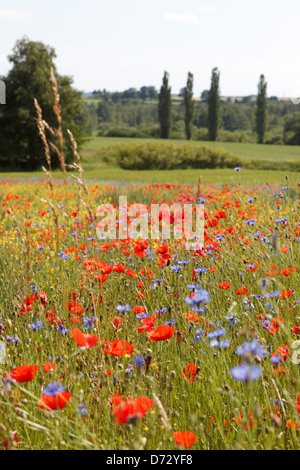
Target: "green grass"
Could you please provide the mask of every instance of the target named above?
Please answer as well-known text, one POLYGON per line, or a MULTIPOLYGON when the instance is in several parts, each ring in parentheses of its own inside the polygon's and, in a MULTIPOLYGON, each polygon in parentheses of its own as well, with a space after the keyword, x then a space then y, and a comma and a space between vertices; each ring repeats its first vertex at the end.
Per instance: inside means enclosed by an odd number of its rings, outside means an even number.
MULTIPOLYGON (((203 145, 213 147, 222 147, 229 151, 249 160, 268 161, 280 162, 284 161, 289 162, 300 162, 300 150, 299 146, 268 145, 262 144, 219 142, 214 142, 192 141, 169 139, 168 142, 180 145, 189 144, 199 146, 203 145)), ((87 163, 98 164, 97 151, 105 147, 116 144, 122 144, 145 141, 147 139, 102 137, 93 137, 90 141, 86 143, 81 153, 87 163)), ((158 142, 167 142, 163 139, 157 139, 158 142)))
MULTIPOLYGON (((85 174, 85 178, 89 180, 142 183, 157 182, 195 184, 201 174, 203 184, 224 183, 259 184, 272 183, 283 183, 287 175, 291 181, 298 182, 298 174, 289 171, 255 170, 242 169, 240 173, 228 169, 198 170, 188 169, 184 170, 140 171, 132 171, 109 167, 102 159, 99 154, 100 150, 107 146, 145 141, 145 139, 125 138, 94 137, 86 142, 80 153, 85 174)), ((189 145, 205 145, 215 147, 222 147, 248 160, 283 162, 295 162, 300 161, 299 146, 262 145, 256 144, 209 142, 190 141, 189 145)), ((0 173, 0 180, 11 178, 16 179, 25 178, 33 181, 44 176, 43 172, 11 172, 9 173, 0 173)), ((179 145, 187 144, 186 140, 168 140, 179 145)), ((54 178, 62 178, 60 170, 53 173, 54 178)), ((162 138, 157 141, 166 142, 162 138)))

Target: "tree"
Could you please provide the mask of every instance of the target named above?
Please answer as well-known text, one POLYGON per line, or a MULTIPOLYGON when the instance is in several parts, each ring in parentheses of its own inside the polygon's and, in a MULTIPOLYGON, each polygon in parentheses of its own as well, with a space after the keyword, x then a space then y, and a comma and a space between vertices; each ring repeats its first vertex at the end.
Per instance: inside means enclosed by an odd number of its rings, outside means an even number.
POLYGON ((171 123, 171 89, 169 86, 169 76, 167 72, 164 72, 163 83, 159 95, 158 114, 160 126, 160 137, 165 139, 169 138, 169 135, 171 123))
POLYGON ((256 121, 257 143, 263 143, 267 124, 268 103, 267 96, 267 84, 264 75, 261 75, 258 85, 257 105, 256 110, 256 121))
POLYGON ((192 124, 194 113, 193 89, 193 76, 189 71, 188 75, 187 84, 184 90, 184 94, 185 116, 185 132, 187 140, 190 140, 192 135, 192 124))
POLYGON ((156 100, 158 97, 158 93, 154 86, 149 86, 148 88, 148 92, 150 100, 153 101, 151 100, 156 100))
POLYGON ((209 140, 213 141, 217 140, 219 125, 220 125, 220 103, 219 86, 219 82, 220 74, 217 68, 214 68, 212 72, 211 81, 211 87, 208 93, 208 122, 209 140))
MULTIPOLYGON (((7 89, 7 105, 3 107, 0 117, 0 163, 2 167, 9 167, 33 170, 41 166, 45 161, 43 144, 39 135, 37 127, 37 116, 34 104, 35 97, 42 109, 44 119, 52 128, 57 128, 58 124, 53 108, 53 95, 50 72, 52 66, 59 88, 63 131, 65 145, 64 154, 66 162, 71 161, 73 157, 70 143, 65 129, 70 129, 78 143, 79 149, 84 139, 84 126, 82 100, 82 93, 72 88, 72 78, 58 75, 53 61, 56 56, 54 49, 39 42, 34 42, 25 37, 17 42, 11 54, 8 58, 13 67, 4 79, 7 89)), ((52 168, 59 165, 58 159, 54 151, 53 155, 52 168)))
POLYGON ((284 143, 287 145, 300 145, 300 112, 296 112, 288 116, 286 116, 284 126, 284 143))

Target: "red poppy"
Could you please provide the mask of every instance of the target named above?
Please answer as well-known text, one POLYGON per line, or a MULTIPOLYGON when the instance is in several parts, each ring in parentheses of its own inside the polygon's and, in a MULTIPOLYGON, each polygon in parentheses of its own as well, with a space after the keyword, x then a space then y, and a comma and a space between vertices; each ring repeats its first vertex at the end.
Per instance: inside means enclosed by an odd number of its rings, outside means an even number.
POLYGON ((188 431, 183 431, 181 432, 175 432, 174 431, 173 436, 177 444, 181 446, 185 447, 185 449, 189 449, 190 448, 195 444, 197 440, 197 436, 193 433, 188 431))
POLYGON ((109 402, 111 405, 115 405, 116 406, 120 404, 126 396, 125 395, 119 396, 116 392, 114 396, 113 394, 110 399, 109 397, 109 402))
POLYGON ((38 407, 42 409, 49 410, 54 410, 63 409, 67 404, 71 397, 71 394, 65 391, 63 391, 55 396, 51 395, 42 395, 38 402, 38 407))
POLYGON ((118 273, 122 273, 128 268, 125 265, 121 264, 117 265, 113 265, 112 269, 114 269, 112 270, 118 273))
POLYGON ((280 295, 280 298, 283 299, 285 299, 289 297, 293 294, 293 291, 291 290, 285 290, 287 291, 283 291, 280 295))
POLYGON ((194 383, 195 381, 195 377, 197 373, 199 370, 195 364, 194 363, 190 363, 183 369, 183 373, 185 380, 186 380, 190 383, 194 383))
POLYGON ((297 410, 299 415, 300 413, 300 394, 298 391, 297 395, 297 399, 296 397, 297 403, 297 410))
POLYGON ((133 345, 128 342, 124 340, 116 340, 112 342, 107 342, 106 346, 104 350, 104 353, 108 355, 118 356, 118 357, 122 356, 126 354, 132 354, 134 348, 133 345))
POLYGON ((292 271, 291 268, 290 269, 289 267, 284 269, 280 272, 285 276, 289 276, 287 275, 291 274, 292 271))
POLYGON ((156 320, 156 318, 154 317, 149 316, 144 319, 141 320, 143 326, 142 326, 138 328, 138 332, 141 333, 145 331, 150 332, 153 330, 156 320))
POLYGON ((241 288, 236 291, 236 295, 244 295, 248 296, 249 294, 245 285, 242 285, 242 288, 241 288))
POLYGON ((121 317, 117 316, 119 317, 116 317, 114 318, 112 323, 115 329, 117 329, 117 330, 121 328, 122 324, 122 320, 121 317))
POLYGON ((137 314, 141 314, 145 312, 146 312, 146 308, 143 306, 135 306, 134 308, 133 306, 133 311, 137 314))
POLYGON ((289 350, 288 346, 283 344, 284 345, 279 346, 276 351, 277 355, 281 356, 284 361, 286 360, 290 353, 289 354, 289 350))
POLYGON ((138 396, 135 401, 138 408, 140 408, 145 413, 154 405, 155 401, 148 398, 149 397, 143 396, 138 396))
POLYGON ((121 424, 127 424, 143 418, 145 414, 153 405, 156 402, 144 396, 140 396, 135 400, 128 398, 125 402, 124 400, 120 401, 118 399, 122 397, 117 397, 118 404, 114 407, 113 413, 115 417, 115 421, 121 424))
POLYGON ((43 371, 45 372, 49 372, 53 371, 57 369, 57 366, 52 362, 48 362, 43 364, 43 371))
POLYGON ((99 338, 95 335, 87 334, 82 333, 78 328, 76 328, 71 331, 71 335, 74 339, 76 341, 77 345, 81 347, 85 347, 88 349, 94 346, 97 342, 99 338))
POLYGON ((128 276, 131 277, 136 278, 138 277, 135 271, 131 269, 129 270, 128 270, 124 273, 128 276))
POLYGON ((223 282, 223 283, 219 285, 220 290, 221 289, 228 290, 231 285, 231 283, 225 282, 223 282))
POLYGON ((134 247, 134 251, 135 255, 141 257, 145 257, 147 256, 147 252, 145 251, 148 247, 148 242, 146 241, 147 242, 142 242, 138 244, 134 247))
POLYGON ((147 334, 148 338, 153 341, 157 341, 166 340, 170 338, 174 335, 175 331, 175 327, 171 327, 168 325, 160 325, 153 331, 147 334))
POLYGON ((87 309, 83 309, 79 304, 74 301, 72 302, 65 302, 66 306, 67 304, 68 311, 69 313, 77 315, 82 315, 86 310, 87 309))
POLYGON ((142 419, 145 413, 137 406, 135 401, 131 399, 127 399, 127 401, 126 402, 122 401, 115 407, 113 411, 113 415, 115 416, 115 422, 118 422, 120 424, 127 424, 131 422, 135 421, 139 419, 142 419))
POLYGON ((24 365, 20 367, 15 368, 8 373, 8 377, 18 382, 18 383, 22 383, 32 381, 35 376, 37 373, 38 369, 38 365, 34 364, 36 365, 31 366, 27 365, 24 365))

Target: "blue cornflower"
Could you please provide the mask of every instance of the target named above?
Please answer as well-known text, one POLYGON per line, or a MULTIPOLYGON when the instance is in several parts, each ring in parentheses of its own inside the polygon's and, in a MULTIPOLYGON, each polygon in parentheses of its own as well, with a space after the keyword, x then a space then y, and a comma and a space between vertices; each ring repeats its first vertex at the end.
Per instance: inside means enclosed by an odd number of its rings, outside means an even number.
POLYGON ((7 340, 13 342, 11 343, 16 344, 20 341, 19 340, 17 337, 11 336, 13 337, 9 336, 6 336, 6 338, 7 340))
POLYGON ((88 329, 94 326, 94 324, 97 319, 97 317, 93 317, 91 318, 85 317, 84 320, 85 324, 84 322, 84 328, 88 329))
POLYGON ((200 338, 203 342, 204 340, 205 339, 201 336, 205 333, 205 330, 201 329, 197 329, 196 332, 196 338, 193 338, 193 341, 200 342, 200 338))
POLYGON ((126 306, 118 305, 116 308, 116 309, 119 313, 128 312, 130 309, 130 305, 127 304, 126 306))
POLYGON ((143 356, 142 355, 138 355, 133 358, 133 359, 136 366, 136 367, 140 368, 144 366, 145 364, 145 360, 143 356))
POLYGON ((207 268, 197 268, 193 271, 195 271, 195 273, 200 274, 202 274, 206 272, 207 270, 207 268))
POLYGON ((229 327, 234 327, 232 326, 236 325, 234 324, 239 322, 239 320, 235 314, 231 314, 233 315, 223 317, 227 320, 230 320, 229 327))
POLYGON ((171 270, 175 272, 176 272, 177 275, 180 271, 181 270, 183 269, 182 266, 178 265, 173 265, 175 266, 171 266, 171 270))
POLYGON ((160 308, 162 309, 155 309, 155 314, 156 312, 159 316, 160 315, 167 312, 167 308, 165 307, 160 308))
POLYGON ((281 356, 277 355, 275 356, 271 356, 270 359, 273 364, 278 364, 280 363, 282 359, 281 356))
POLYGON ((211 338, 215 338, 223 336, 226 332, 226 331, 223 327, 222 329, 216 330, 207 334, 207 337, 211 338))
POLYGON ((247 382, 257 380, 260 376, 262 372, 261 368, 258 366, 252 366, 245 364, 241 364, 243 365, 233 367, 230 371, 231 375, 235 380, 247 382))
POLYGON ((236 167, 235 166, 234 171, 239 172, 240 172, 242 168, 240 167, 236 167))
POLYGON ((164 324, 170 326, 175 324, 176 322, 176 321, 174 318, 173 320, 165 322, 164 324))
POLYGON ((244 356, 249 354, 263 358, 267 357, 266 356, 266 352, 263 346, 264 345, 259 344, 258 340, 254 339, 253 341, 243 343, 243 345, 242 346, 238 346, 236 350, 236 354, 239 355, 244 356))
POLYGON ((55 397, 57 394, 62 393, 65 389, 64 385, 61 384, 61 386, 58 382, 54 382, 49 384, 43 389, 43 395, 50 395, 55 397))
POLYGON ((196 291, 195 295, 191 298, 189 297, 185 297, 185 302, 189 304, 190 305, 197 305, 203 303, 209 303, 210 301, 210 299, 209 292, 203 289, 199 290, 201 291, 196 291))
POLYGON ((225 348, 229 347, 230 343, 230 340, 226 339, 222 341, 219 342, 215 339, 214 339, 210 342, 210 346, 213 347, 225 348))
POLYGON ((60 324, 57 331, 58 331, 58 333, 62 334, 66 334, 70 331, 69 330, 65 328, 63 324, 60 324))
POLYGON ((199 289, 200 287, 200 285, 198 284, 194 285, 196 284, 189 284, 188 283, 187 288, 191 290, 199 289))

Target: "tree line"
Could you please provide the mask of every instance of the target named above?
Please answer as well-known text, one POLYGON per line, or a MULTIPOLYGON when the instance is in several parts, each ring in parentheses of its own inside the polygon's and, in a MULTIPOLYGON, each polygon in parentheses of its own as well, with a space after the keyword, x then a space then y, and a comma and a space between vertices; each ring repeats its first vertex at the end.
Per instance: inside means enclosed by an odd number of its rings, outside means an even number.
MULTIPOLYGON (((221 118, 220 111, 221 107, 220 96, 220 73, 217 67, 212 70, 211 82, 211 86, 207 94, 207 101, 208 105, 207 118, 208 135, 210 141, 216 141, 220 127, 220 122, 221 118)), ((162 84, 158 98, 158 113, 160 128, 160 137, 164 139, 168 139, 170 134, 172 109, 171 88, 169 85, 169 74, 165 71, 162 84)), ((256 130, 258 143, 263 143, 266 131, 268 114, 267 84, 264 75, 261 75, 258 86, 258 91, 256 103, 256 130)), ((189 71, 186 86, 183 90, 184 106, 184 119, 186 140, 190 140, 192 136, 192 126, 194 114, 193 85, 193 74, 189 71)))
MULTIPOLYGON (((164 73, 161 89, 157 92, 154 86, 142 87, 138 90, 131 88, 122 92, 95 91, 89 101, 83 98, 83 93, 73 87, 73 81, 71 77, 59 75, 54 63, 55 49, 40 42, 32 41, 25 37, 17 42, 9 58, 12 67, 6 76, 0 77, 6 84, 6 105, 0 105, 0 168, 19 169, 32 169, 40 168, 44 161, 43 146, 37 127, 37 117, 34 102, 35 97, 42 108, 43 118, 54 129, 57 124, 53 106, 53 96, 50 75, 51 67, 58 83, 62 113, 62 128, 64 140, 64 153, 67 164, 73 157, 71 146, 68 138, 67 129, 71 130, 77 141, 79 148, 88 136, 97 132, 101 135, 140 137, 184 138, 188 139, 247 142, 254 138, 257 142, 300 145, 300 114, 293 103, 280 101, 275 97, 267 98, 267 84, 263 75, 260 76, 257 96, 244 97, 240 102, 224 102, 220 97, 220 71, 215 67, 212 72, 210 89, 202 92, 202 100, 195 100, 193 93, 194 77, 192 73, 188 73, 186 85, 180 92, 180 97, 172 95, 168 72, 164 73)), ((56 152, 51 148, 53 168, 58 165, 56 152)))

